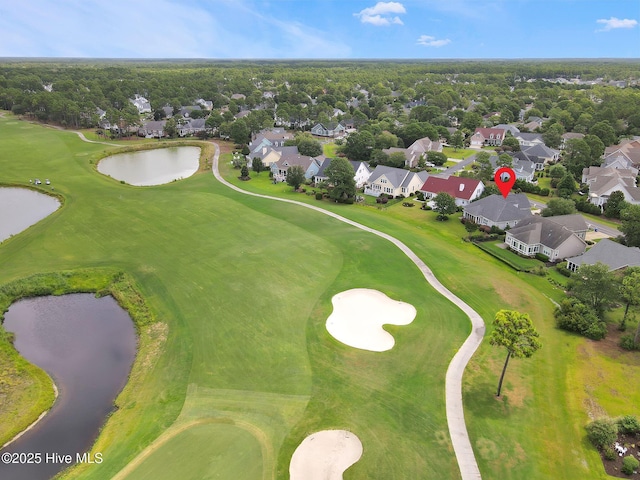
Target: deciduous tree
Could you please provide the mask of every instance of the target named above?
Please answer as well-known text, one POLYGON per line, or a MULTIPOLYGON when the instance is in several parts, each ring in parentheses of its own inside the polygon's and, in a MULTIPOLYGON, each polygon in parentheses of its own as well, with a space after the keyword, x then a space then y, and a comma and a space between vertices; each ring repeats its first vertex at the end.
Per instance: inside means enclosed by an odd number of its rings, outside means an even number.
POLYGON ((297 165, 293 165, 288 169, 286 177, 286 183, 290 186, 292 186, 296 191, 305 180, 305 171, 301 166, 297 165))
POLYGON ((336 200, 342 201, 355 196, 356 190, 353 168, 349 161, 344 158, 337 157, 332 159, 324 172, 328 176, 328 181, 333 187, 330 192, 330 197, 336 200))
POLYGON ((530 358, 542 345, 538 339, 539 335, 535 329, 528 315, 516 311, 508 310, 500 310, 496 314, 493 324, 494 329, 490 337, 490 344, 496 346, 504 346, 507 350, 507 356, 502 371, 498 385, 496 396, 500 396, 503 381, 510 357, 523 358, 530 358))
POLYGON ((571 277, 568 287, 568 291, 575 297, 587 306, 593 309, 599 318, 603 318, 604 313, 617 296, 617 286, 613 274, 609 272, 609 266, 599 262, 593 265, 582 265, 578 269, 571 277))
POLYGON ((640 205, 629 205, 624 209, 620 213, 621 224, 619 228, 621 232, 623 232, 625 239, 626 246, 640 246, 640 205))
POLYGON ((640 304, 640 268, 636 267, 630 267, 625 270, 620 289, 620 295, 626 304, 624 314, 620 324, 620 330, 625 330, 626 328, 627 315, 630 306, 640 304))
POLYGON ((547 203, 547 207, 541 211, 541 215, 544 217, 573 214, 577 212, 575 202, 570 199, 558 198, 554 198, 547 203))
POLYGON ((448 219, 448 215, 450 215, 456 212, 456 205, 454 197, 447 193, 443 192, 437 194, 434 198, 434 205, 433 209, 438 213, 437 219, 441 221, 448 219))

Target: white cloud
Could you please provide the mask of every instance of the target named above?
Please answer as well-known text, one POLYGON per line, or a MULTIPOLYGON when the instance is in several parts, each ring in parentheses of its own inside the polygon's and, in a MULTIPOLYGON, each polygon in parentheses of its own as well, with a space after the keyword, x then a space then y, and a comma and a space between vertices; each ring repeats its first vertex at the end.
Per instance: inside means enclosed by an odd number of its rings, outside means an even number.
POLYGON ((638 21, 634 19, 619 19, 615 17, 612 17, 608 19, 599 19, 595 22, 605 26, 601 29, 595 30, 600 32, 607 31, 614 29, 626 28, 627 29, 633 28, 638 25, 638 21))
POLYGON ((402 3, 396 2, 379 2, 372 7, 366 8, 359 12, 354 14, 354 16, 359 17, 362 23, 368 23, 377 26, 387 26, 393 24, 403 25, 402 20, 396 15, 389 15, 392 14, 402 14, 406 13, 406 10, 402 3))
POLYGON ((434 47, 441 47, 446 45, 450 43, 450 39, 441 39, 439 40, 432 36, 426 35, 422 35, 417 39, 417 44, 425 46, 434 47))

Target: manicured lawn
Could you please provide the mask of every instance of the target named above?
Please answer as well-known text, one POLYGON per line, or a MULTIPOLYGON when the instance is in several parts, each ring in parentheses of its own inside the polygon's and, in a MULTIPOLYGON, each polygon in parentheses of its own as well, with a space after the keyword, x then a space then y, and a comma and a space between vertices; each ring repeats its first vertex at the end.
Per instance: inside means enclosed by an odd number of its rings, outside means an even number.
POLYGON ((505 243, 501 241, 492 241, 490 242, 480 242, 476 244, 477 247, 489 254, 501 260, 513 268, 519 271, 529 271, 536 267, 543 266, 543 262, 533 258, 524 258, 505 248, 501 248, 499 245, 505 243))
POLYGON ((478 152, 477 150, 471 149, 460 149, 456 150, 451 147, 443 147, 442 153, 443 153, 449 158, 459 159, 463 159, 468 157, 478 152))
POLYGON ((336 156, 336 152, 338 147, 335 143, 331 142, 329 142, 323 144, 323 154, 328 158, 332 158, 336 156))

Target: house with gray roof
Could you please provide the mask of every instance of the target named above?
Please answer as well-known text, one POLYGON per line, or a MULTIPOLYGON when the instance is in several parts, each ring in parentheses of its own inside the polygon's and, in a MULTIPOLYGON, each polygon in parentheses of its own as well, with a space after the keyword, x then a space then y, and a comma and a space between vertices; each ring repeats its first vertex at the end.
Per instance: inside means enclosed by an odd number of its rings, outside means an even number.
MULTIPOLYGON (((357 189, 361 189, 371 176, 372 170, 367 162, 357 161, 349 161, 349 162, 354 170, 354 180, 357 189)), ((325 173, 326 168, 328 167, 332 159, 330 158, 325 158, 321 164, 319 170, 314 179, 316 184, 329 180, 325 173)))
POLYGON ((559 261, 569 257, 576 256, 584 252, 586 248, 586 242, 571 229, 573 228, 582 228, 582 225, 578 225, 581 219, 585 232, 587 227, 586 223, 580 215, 568 215, 556 217, 543 217, 535 215, 529 218, 521 220, 517 226, 506 232, 505 242, 510 249, 521 255, 532 257, 539 253, 548 257, 550 261, 559 261), (580 217, 574 220, 566 217, 580 217))
MULTIPOLYGON (((512 155, 513 159, 512 170, 513 168, 517 180, 522 180, 531 183, 536 183, 537 181, 535 174, 536 172, 536 164, 522 156, 512 155)), ((499 168, 497 163, 498 161, 498 156, 492 155, 489 160, 494 169, 494 173, 499 168)))
POLYGON ((562 138, 560 147, 563 151, 566 147, 567 143, 569 140, 578 139, 583 139, 585 135, 581 133, 571 132, 566 132, 560 137, 562 138))
POLYGON ((316 175, 320 167, 320 161, 312 157, 298 154, 289 154, 287 155, 282 155, 279 160, 271 164, 270 168, 275 182, 282 182, 286 181, 287 171, 294 166, 300 166, 304 170, 306 179, 310 179, 316 175))
POLYGON ((527 147, 521 147, 521 151, 526 155, 530 157, 533 156, 537 157, 538 159, 542 161, 543 165, 546 164, 557 161, 560 153, 559 150, 552 149, 543 144, 538 144, 527 147))
POLYGON ((491 195, 473 202, 465 206, 462 217, 479 225, 494 226, 503 230, 514 227, 522 220, 532 216, 530 202, 525 194, 516 194, 510 193, 506 199, 501 195, 491 195))
POLYGON ((204 118, 197 119, 191 119, 184 123, 180 124, 177 128, 179 136, 183 137, 197 134, 198 132, 207 131, 206 122, 204 118))
POLYGON ((532 133, 520 132, 513 135, 518 141, 521 147, 528 147, 536 145, 544 145, 544 142, 542 138, 542 134, 536 133, 532 133))
POLYGON ((412 172, 408 170, 380 165, 378 165, 371 174, 365 185, 364 193, 373 196, 377 197, 383 194, 395 197, 401 195, 406 197, 415 192, 421 187, 429 176, 428 172, 412 172))
POLYGON ((326 124, 320 123, 314 125, 311 129, 311 134, 324 137, 337 137, 343 135, 346 129, 343 124, 338 122, 330 122, 326 124))
POLYGON ((144 97, 139 95, 140 94, 135 94, 135 98, 129 100, 137 109, 139 114, 148 113, 152 112, 151 106, 148 100, 144 97))
POLYGON ((606 156, 601 166, 607 169, 607 167, 625 170, 629 170, 633 172, 636 177, 639 171, 634 165, 633 161, 626 153, 621 150, 619 150, 606 156))
POLYGON ((153 121, 145 122, 138 130, 138 136, 149 138, 161 138, 165 136, 164 129, 166 123, 165 119, 160 121, 153 121))
POLYGON ((640 267, 640 248, 636 247, 628 247, 608 239, 602 239, 587 251, 581 255, 567 259, 567 268, 573 272, 583 265, 593 265, 597 263, 606 264, 611 272, 629 267, 640 267))
POLYGON ((582 183, 586 183, 589 187, 589 202, 602 208, 607 202, 611 194, 616 191, 622 191, 625 201, 631 204, 640 204, 640 188, 636 187, 636 176, 637 170, 621 169, 617 169, 613 167, 588 167, 583 170, 582 183))

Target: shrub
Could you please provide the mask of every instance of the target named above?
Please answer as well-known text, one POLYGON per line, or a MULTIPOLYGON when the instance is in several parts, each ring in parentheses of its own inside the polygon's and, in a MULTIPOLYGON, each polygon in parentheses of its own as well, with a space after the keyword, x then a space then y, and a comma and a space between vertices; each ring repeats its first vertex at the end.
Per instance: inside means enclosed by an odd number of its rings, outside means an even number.
POLYGON ((354 199, 353 197, 349 197, 345 199, 343 203, 345 204, 349 204, 350 205, 354 203, 354 199))
POLYGON ((494 225, 492 226, 491 226, 490 230, 489 230, 491 234, 503 234, 505 233, 504 230, 503 230, 498 227, 494 225))
POLYGON ((540 264, 529 271, 531 273, 538 276, 546 276, 546 268, 540 264))
POLYGON ((603 450, 604 458, 607 460, 611 461, 615 460, 616 456, 616 452, 614 450, 611 446, 605 446, 603 450))
POLYGON ((621 471, 626 474, 629 475, 633 474, 640 466, 640 462, 633 456, 629 455, 623 459, 621 471))
POLYGON ((549 261, 549 257, 547 255, 540 253, 536 253, 535 256, 535 258, 539 260, 544 262, 548 262, 549 261))
POLYGON ((424 193, 419 191, 419 192, 416 193, 416 198, 421 201, 424 201, 424 193))
POLYGON ((635 344, 634 341, 634 335, 628 334, 627 335, 623 335, 620 340, 619 345, 621 347, 624 349, 632 351, 636 350, 640 350, 640 344, 635 344))
POLYGON ((634 435, 636 434, 640 434, 640 422, 636 416, 632 415, 626 415, 617 419, 617 424, 620 432, 622 433, 634 435))
POLYGON ((560 274, 566 277, 571 277, 572 273, 564 264, 557 264, 555 268, 560 274))
POLYGON ((539 194, 542 196, 549 196, 550 192, 550 189, 548 188, 541 188, 539 194))
POLYGON ((401 204, 405 207, 414 207, 415 204, 412 202, 404 202, 401 204))
POLYGON ((317 192, 315 195, 315 199, 318 200, 322 200, 323 196, 324 195, 320 192, 317 192))
POLYGON ((618 426, 612 419, 606 418, 601 418, 593 421, 586 426, 587 434, 589 440, 596 448, 601 449, 612 444, 616 441, 618 432, 618 426))
POLYGON ((594 322, 589 325, 587 329, 583 331, 583 335, 588 338, 595 340, 600 340, 606 337, 607 331, 606 323, 602 321, 597 321, 599 322, 594 322))
POLYGON ((429 206, 425 204, 423 204, 422 209, 428 211, 432 210, 432 207, 429 206))

